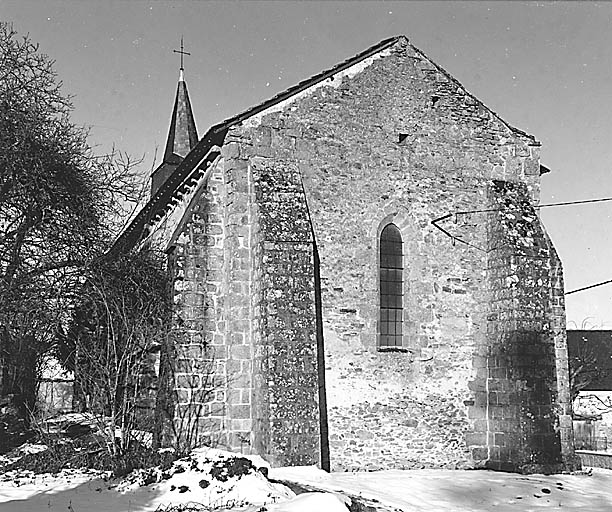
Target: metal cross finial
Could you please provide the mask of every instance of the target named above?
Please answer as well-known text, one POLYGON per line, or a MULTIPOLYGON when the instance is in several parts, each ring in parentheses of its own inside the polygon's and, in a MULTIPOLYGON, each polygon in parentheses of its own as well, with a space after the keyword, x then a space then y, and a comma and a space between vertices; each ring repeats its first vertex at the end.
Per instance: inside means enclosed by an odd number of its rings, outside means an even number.
POLYGON ((192 55, 188 52, 184 52, 183 40, 183 36, 181 36, 181 43, 180 50, 173 50, 174 53, 176 53, 180 54, 180 69, 183 70, 183 56, 186 55, 192 55))

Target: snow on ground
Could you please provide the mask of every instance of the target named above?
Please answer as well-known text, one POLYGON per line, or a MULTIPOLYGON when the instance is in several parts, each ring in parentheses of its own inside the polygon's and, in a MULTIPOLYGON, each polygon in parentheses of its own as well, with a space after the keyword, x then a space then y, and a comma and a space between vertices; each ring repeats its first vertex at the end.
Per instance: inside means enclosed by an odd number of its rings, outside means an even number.
POLYGON ((264 505, 287 501, 296 496, 291 490, 283 485, 270 482, 265 475, 269 467, 261 458, 254 456, 243 457, 229 452, 204 448, 193 451, 188 457, 175 461, 171 469, 154 468, 134 471, 122 480, 108 480, 103 473, 98 471, 66 470, 57 475, 37 475, 24 471, 12 471, 0 476, 0 512, 17 512, 56 511, 93 512, 152 511, 163 510, 172 505, 196 503, 212 508, 242 507, 241 510, 258 510, 264 505))
POLYGON ((290 500, 266 507, 269 512, 348 512, 347 501, 342 499, 334 493, 310 492, 301 494, 290 500))
POLYGON ((39 453, 48 449, 47 445, 38 443, 26 443, 19 447, 19 452, 23 454, 28 454, 39 453))
POLYGON ((58 474, 35 475, 28 472, 8 472, 0 476, 0 512, 111 512, 147 512, 164 511, 171 505, 198 503, 219 510, 239 510, 243 512, 257 512, 264 509, 270 512, 347 512, 351 497, 362 497, 368 506, 378 501, 384 510, 454 512, 522 512, 543 510, 606 512, 612 511, 612 471, 598 469, 577 474, 549 475, 523 475, 486 471, 416 470, 328 474, 314 467, 270 468, 261 458, 202 448, 175 462, 170 469, 155 468, 135 471, 121 480, 111 480, 102 472, 90 470, 65 470, 58 474), (288 487, 270 481, 266 475, 272 480, 300 484, 313 491, 296 496, 288 487))
MULTIPOLYGON (((36 475, 29 471, 15 472, 8 472, 0 476, 0 511, 43 510, 42 506, 43 500, 51 511, 55 505, 55 496, 66 496, 68 500, 64 506, 66 511, 72 495, 80 495, 84 497, 83 488, 99 493, 106 485, 100 471, 80 469, 81 470, 67 469, 56 475, 46 474, 36 475)), ((87 502, 92 497, 88 495, 87 502)), ((78 508, 74 512, 81 512, 78 508)))
MULTIPOLYGON (((262 505, 286 500, 295 496, 293 492, 283 485, 271 483, 264 474, 269 470, 269 465, 258 456, 242 456, 216 449, 202 448, 193 451, 190 456, 175 462, 173 466, 173 473, 169 472, 155 488, 165 494, 171 494, 173 503, 186 503, 195 501, 211 508, 217 508, 228 505, 257 504, 262 505)), ((116 487, 119 492, 136 492, 146 484, 147 480, 151 480, 151 470, 140 470, 133 473, 116 487)))
POLYGON ((465 471, 439 470, 414 470, 404 471, 394 470, 374 472, 342 473, 326 473, 313 467, 277 468, 270 471, 270 478, 309 485, 326 491, 343 491, 351 495, 364 497, 407 512, 418 511, 481 512, 524 512, 543 509, 569 511, 612 512, 612 470, 595 469, 581 474, 541 475, 526 475, 480 470, 465 471))

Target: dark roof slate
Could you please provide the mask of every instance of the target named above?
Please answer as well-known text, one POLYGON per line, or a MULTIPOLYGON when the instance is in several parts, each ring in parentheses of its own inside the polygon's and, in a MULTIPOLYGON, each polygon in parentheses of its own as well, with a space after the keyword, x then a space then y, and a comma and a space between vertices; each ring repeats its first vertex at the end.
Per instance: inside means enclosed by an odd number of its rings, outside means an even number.
MULTIPOLYGON (((229 128, 317 84, 367 58, 394 45, 402 40, 410 44, 405 36, 401 35, 385 39, 352 57, 285 90, 266 100, 211 127, 192 150, 151 198, 113 245, 108 254, 116 254, 122 251, 130 251, 145 235, 145 228, 153 220, 163 215, 170 208, 173 198, 185 192, 189 182, 195 180, 203 167, 214 160, 219 152, 210 150, 217 146, 221 146, 229 128)), ((436 64, 413 45, 409 45, 430 62, 442 73, 476 101, 482 104, 479 100, 466 91, 452 75, 436 64)), ((483 106, 515 134, 524 137, 537 144, 534 137, 508 124, 494 112, 483 104, 483 106)))
POLYGON ((163 161, 165 163, 176 163, 178 157, 184 158, 189 152, 198 142, 198 138, 196 126, 192 111, 186 83, 181 79, 178 83, 168 136, 163 161))

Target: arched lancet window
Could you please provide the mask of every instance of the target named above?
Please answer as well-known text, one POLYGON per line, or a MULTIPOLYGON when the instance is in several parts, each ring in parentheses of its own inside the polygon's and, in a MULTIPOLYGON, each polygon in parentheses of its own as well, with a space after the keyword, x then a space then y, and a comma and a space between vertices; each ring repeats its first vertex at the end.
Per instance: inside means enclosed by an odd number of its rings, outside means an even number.
POLYGON ((383 230, 380 237, 380 332, 379 343, 381 347, 402 347, 403 319, 403 245, 400 230, 393 224, 389 224, 383 230))

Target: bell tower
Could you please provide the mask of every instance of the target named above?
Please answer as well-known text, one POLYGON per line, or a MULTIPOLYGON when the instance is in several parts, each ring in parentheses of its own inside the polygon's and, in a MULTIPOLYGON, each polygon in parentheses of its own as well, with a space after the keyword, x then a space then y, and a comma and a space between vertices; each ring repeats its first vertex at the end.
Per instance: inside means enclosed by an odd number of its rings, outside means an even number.
POLYGON ((186 84, 184 77, 183 56, 191 54, 183 50, 183 40, 181 37, 181 49, 173 52, 180 54, 180 66, 179 77, 166 145, 162 162, 153 172, 151 176, 151 197, 153 197, 190 151, 198 143, 198 136, 186 84))

